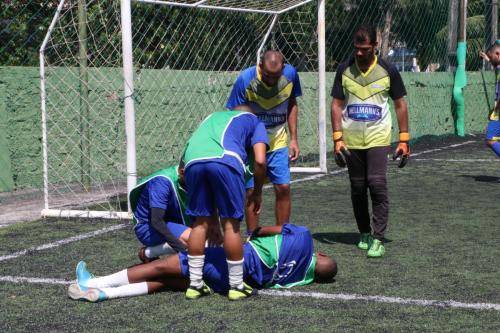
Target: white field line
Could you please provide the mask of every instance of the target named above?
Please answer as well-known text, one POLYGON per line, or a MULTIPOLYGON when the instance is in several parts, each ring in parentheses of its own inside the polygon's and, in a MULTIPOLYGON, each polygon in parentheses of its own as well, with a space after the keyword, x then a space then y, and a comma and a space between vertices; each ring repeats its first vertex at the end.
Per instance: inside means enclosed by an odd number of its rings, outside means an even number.
POLYGON ((404 298, 396 297, 376 296, 372 296, 356 294, 333 294, 313 292, 296 292, 286 291, 264 290, 260 290, 257 294, 279 297, 286 297, 309 298, 333 300, 346 301, 362 301, 397 304, 404 305, 413 305, 427 307, 456 308, 482 310, 493 310, 500 311, 500 304, 490 303, 467 303, 450 300, 446 301, 419 299, 404 298))
POLYGON ((41 284, 55 284, 68 285, 72 283, 76 283, 76 280, 70 281, 65 280, 61 279, 43 278, 24 277, 16 276, 0 276, 0 282, 22 283, 41 284))
MULTIPOLYGON (((327 300, 350 301, 361 301, 407 305, 412 305, 426 307, 456 308, 461 309, 488 310, 493 310, 500 311, 500 304, 490 303, 467 303, 450 300, 446 301, 390 297, 377 295, 373 296, 356 294, 341 294, 343 293, 334 294, 314 292, 300 292, 269 290, 259 290, 257 294, 262 295, 277 297, 309 298, 327 300)), ((41 278, 13 276, 0 276, 0 282, 21 283, 40 284, 63 285, 68 285, 77 281, 69 281, 61 279, 41 278)))
MULTIPOLYGON (((413 160, 413 157, 434 152, 455 148, 473 143, 479 142, 478 141, 474 141, 470 140, 472 141, 467 141, 462 143, 446 146, 439 148, 427 150, 411 154, 410 161, 413 160)), ((319 174, 306 177, 290 181, 292 183, 296 183, 301 182, 318 179, 329 175, 333 175, 342 173, 347 171, 347 168, 345 168, 323 174, 319 174)), ((266 188, 271 188, 273 184, 269 184, 263 187, 266 188)), ((427 159, 415 159, 415 160, 419 161, 423 161, 427 159)), ((428 159, 428 160, 438 161, 440 159, 428 159)), ((495 160, 483 160, 488 162, 493 161, 497 161, 495 160)), ((442 161, 449 161, 447 159, 442 159, 442 161)), ((477 161, 484 161, 482 160, 474 160, 477 161)), ((451 162, 455 160, 450 160, 451 162)), ((459 159, 455 161, 460 161, 459 159)))
POLYGON ((489 162, 493 163, 498 162, 498 159, 447 159, 429 158, 419 158, 415 159, 412 159, 412 161, 427 161, 446 162, 468 162, 472 163, 479 162, 489 162))
POLYGON ((103 234, 117 230, 122 229, 130 224, 126 223, 125 224, 121 224, 82 234, 64 239, 54 242, 38 246, 33 247, 16 252, 9 255, 0 256, 0 261, 3 261, 20 257, 30 253, 52 248, 69 243, 81 240, 103 234))
MULTIPOLYGON (((30 253, 55 247, 72 242, 77 241, 99 235, 105 233, 117 230, 125 227, 128 224, 121 224, 119 225, 76 236, 65 239, 51 243, 46 244, 39 246, 33 247, 10 254, 11 255, 0 256, 0 261, 3 261, 20 257, 30 253)), ((324 174, 319 174, 297 179, 290 182, 295 183, 318 179, 329 175, 333 175, 342 173, 348 170, 346 169, 340 169, 324 174)), ((433 152, 454 148, 473 143, 477 142, 479 141, 468 141, 459 144, 455 144, 439 148, 424 151, 417 153, 411 155, 416 156, 433 152)), ((269 184, 263 188, 271 188, 273 184, 269 184)))
POLYGON ((470 144, 480 142, 476 140, 470 140, 472 141, 467 141, 462 143, 456 144, 451 145, 433 149, 422 151, 417 153, 411 154, 410 159, 413 157, 421 155, 439 151, 446 150, 452 148, 454 148, 470 144))

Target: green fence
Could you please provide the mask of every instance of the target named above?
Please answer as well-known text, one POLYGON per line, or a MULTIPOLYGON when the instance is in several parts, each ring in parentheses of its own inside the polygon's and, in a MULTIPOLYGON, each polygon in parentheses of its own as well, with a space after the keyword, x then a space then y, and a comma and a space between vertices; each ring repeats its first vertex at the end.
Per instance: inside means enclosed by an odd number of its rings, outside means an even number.
MULTIPOLYGON (((0 67, 1 88, 0 101, 0 123, 5 130, 3 137, 8 148, 3 150, 3 155, 10 154, 12 179, 7 179, 9 174, 4 167, 2 182, 12 183, 2 190, 18 189, 42 186, 41 122, 38 69, 31 67, 0 67)), ((158 150, 164 152, 165 161, 156 162, 163 165, 176 162, 184 142, 203 115, 216 110, 200 110, 193 119, 177 113, 176 108, 189 100, 178 101, 177 105, 155 105, 155 100, 149 97, 168 92, 172 89, 185 89, 172 83, 160 88, 157 82, 148 81, 146 74, 137 87, 137 108, 138 158, 139 172, 146 173, 153 170, 140 170, 141 160, 148 159, 148 150, 158 150), (172 132, 170 137, 165 138, 163 146, 144 147, 144 136, 150 135, 146 124, 141 123, 141 113, 154 112, 158 122, 171 123, 179 132, 172 132)), ((410 131, 414 139, 426 136, 438 136, 454 133, 452 93, 453 83, 453 73, 404 73, 403 78, 407 87, 410 118, 410 131)), ((92 158, 103 158, 116 160, 118 164, 124 162, 124 131, 122 105, 119 98, 109 98, 109 104, 101 106, 91 121, 92 158), (111 131, 115 134, 119 147, 99 147, 100 140, 99 133, 111 131), (103 124, 109 124, 108 118, 112 118, 113 128, 103 124)), ((481 133, 485 129, 488 110, 492 107, 494 96, 494 76, 492 72, 468 72, 468 85, 464 91, 466 103, 466 133, 481 133)), ((311 99, 315 95, 317 75, 313 73, 301 73, 304 95, 299 100, 301 107, 300 117, 317 117, 317 111, 307 105, 316 105, 311 99)), ((213 90, 201 85, 197 88, 191 86, 191 94, 187 97, 202 99, 211 98, 224 99, 230 88, 229 84, 213 90)), ((106 69, 110 87, 102 87, 102 82, 96 83, 90 82, 91 95, 115 89, 118 97, 121 93, 121 85, 110 77, 119 75, 119 70, 106 69)), ((72 146, 60 145, 66 148, 51 151, 55 160, 68 161, 68 154, 73 154, 72 160, 78 161, 79 150, 72 146)), ((304 142, 318 135, 313 129, 301 129, 299 120, 299 141, 304 142)), ((327 89, 331 88, 335 73, 327 73, 327 89)), ((68 165, 61 163, 50 167, 59 168, 63 174, 68 165)), ((52 142, 59 140, 68 140, 68 136, 59 138, 49 138, 52 142)), ((66 172, 68 181, 72 180, 71 172, 66 172)), ((108 168, 116 168, 117 164, 108 163, 108 168)), ((232 76, 219 79, 231 82, 232 76)), ((77 135, 68 129, 66 136, 77 135)), ((50 100, 50 104, 57 105, 58 100, 50 100)), ((74 112, 74 110, 60 110, 60 112, 74 112)), ((331 130, 328 122, 327 131, 331 130)), ((330 149, 332 144, 327 139, 330 149)))

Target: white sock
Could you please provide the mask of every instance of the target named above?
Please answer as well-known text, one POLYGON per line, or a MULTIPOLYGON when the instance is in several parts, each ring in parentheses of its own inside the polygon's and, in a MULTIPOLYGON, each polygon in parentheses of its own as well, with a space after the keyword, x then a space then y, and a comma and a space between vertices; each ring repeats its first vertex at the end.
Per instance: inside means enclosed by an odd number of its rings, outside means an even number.
POLYGON ((115 287, 129 284, 127 269, 125 269, 116 273, 102 277, 98 277, 88 280, 84 286, 94 288, 115 287))
POLYGON ((143 295, 147 295, 148 291, 147 282, 142 282, 138 283, 134 283, 116 287, 98 288, 105 293, 108 299, 120 298, 125 297, 130 297, 143 295))
POLYGON ((200 288, 203 284, 203 270, 205 255, 198 256, 194 256, 188 255, 188 259, 190 279, 190 286, 196 288, 200 288))
POLYGON ((164 255, 168 255, 175 254, 176 252, 166 241, 165 243, 154 246, 148 247, 145 248, 145 254, 147 258, 153 258, 158 257, 164 255))
POLYGON ((226 260, 228 265, 229 277, 229 283, 231 288, 243 288, 243 265, 244 259, 242 259, 238 261, 234 261, 226 260))

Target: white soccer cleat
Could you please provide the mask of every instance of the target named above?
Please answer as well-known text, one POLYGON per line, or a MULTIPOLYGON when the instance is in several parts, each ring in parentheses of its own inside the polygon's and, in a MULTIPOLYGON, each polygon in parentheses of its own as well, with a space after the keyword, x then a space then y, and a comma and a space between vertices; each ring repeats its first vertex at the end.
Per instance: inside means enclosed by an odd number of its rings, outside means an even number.
POLYGON ((85 291, 81 289, 78 284, 71 284, 68 289, 68 295, 71 299, 97 303, 104 300, 107 298, 105 293, 99 289, 93 288, 85 288, 85 291))

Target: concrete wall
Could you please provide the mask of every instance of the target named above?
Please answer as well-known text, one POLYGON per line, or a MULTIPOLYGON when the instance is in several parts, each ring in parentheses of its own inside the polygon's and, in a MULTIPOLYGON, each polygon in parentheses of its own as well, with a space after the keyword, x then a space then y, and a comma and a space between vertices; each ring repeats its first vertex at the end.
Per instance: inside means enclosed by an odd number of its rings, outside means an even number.
MULTIPOLYGON (((137 106, 137 125, 138 147, 145 155, 138 155, 138 168, 154 150, 153 160, 158 161, 152 170, 166 162, 156 157, 168 153, 167 161, 176 161, 183 144, 179 143, 185 139, 207 113, 213 111, 211 107, 194 110, 186 117, 185 105, 196 99, 205 105, 223 107, 224 101, 230 90, 235 75, 225 75, 222 79, 216 74, 182 72, 183 77, 193 75, 193 80, 186 80, 182 83, 193 81, 194 88, 186 89, 179 80, 169 79, 169 71, 143 70, 136 86, 139 102, 137 106), (152 145, 142 138, 156 136, 146 127, 151 126, 150 120, 142 122, 141 117, 147 111, 156 122, 168 124, 170 137, 165 143, 157 143, 152 145), (158 97, 173 91, 185 91, 181 98, 171 102, 158 97), (173 119, 163 113, 166 108, 174 110, 173 114, 179 114, 181 118, 173 119), (169 84, 159 84, 159 77, 169 84)), ((0 67, 0 169, 0 191, 42 186, 42 161, 40 96, 38 68, 16 67, 0 67)), ((408 92, 407 100, 410 114, 410 131, 414 139, 425 136, 440 136, 454 133, 452 92, 453 78, 452 73, 402 73, 408 92)), ((494 92, 494 74, 490 73, 470 72, 468 76, 468 85, 464 92, 466 103, 466 133, 480 133, 485 131, 487 111, 493 106, 494 92)), ((122 109, 121 102, 112 96, 122 96, 120 70, 106 68, 105 80, 90 80, 91 94, 105 95, 105 103, 101 104, 106 118, 115 112, 112 122, 117 123, 114 129, 100 126, 97 120, 90 129, 94 135, 116 131, 115 135, 121 144, 124 139, 124 123, 118 124, 122 109)), ((305 125, 305 118, 316 121, 317 75, 304 72, 301 76, 304 96, 299 101, 301 108, 300 122, 305 125)), ((316 128, 299 124, 299 139, 306 147, 308 139, 314 141, 316 128)), ((110 154, 123 154, 123 147, 116 149, 108 145, 104 153, 107 160, 110 154)), ((70 145, 54 150, 54 154, 75 154, 70 145)), ((327 73, 327 95, 329 95, 335 73, 327 73)), ((68 83, 74 87, 67 88, 69 95, 77 91, 76 83, 68 83)), ((74 105, 66 111, 64 106, 59 107, 59 112, 74 112, 74 105)), ((327 134, 331 131, 328 109, 327 114, 327 134)), ((78 122, 78 116, 70 116, 72 123, 78 122)), ((58 166, 62 174, 65 170, 65 164, 58 166)), ((73 96, 71 100, 78 104, 77 97, 73 96)), ((115 168, 117 164, 109 163, 109 167, 115 168)), ((330 149, 332 140, 327 140, 330 149)), ((52 103, 58 105, 53 96, 52 103)), ((393 132, 395 140, 398 130, 393 132)), ((122 156, 119 163, 125 163, 122 156)), ((58 69, 59 74, 66 69, 58 69)), ((92 144, 98 144, 102 138, 92 144)), ((327 102, 329 110, 330 97, 327 102)))

